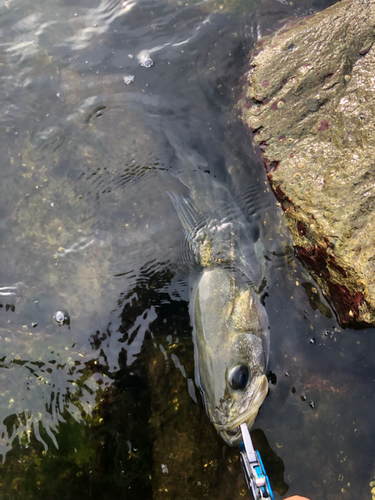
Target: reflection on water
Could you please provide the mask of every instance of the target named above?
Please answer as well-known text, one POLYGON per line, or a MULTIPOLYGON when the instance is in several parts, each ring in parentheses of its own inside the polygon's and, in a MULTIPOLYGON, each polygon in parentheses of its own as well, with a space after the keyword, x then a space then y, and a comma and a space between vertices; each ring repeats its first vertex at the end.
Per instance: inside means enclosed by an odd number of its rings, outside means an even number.
POLYGON ((252 237, 262 242, 267 263, 267 286, 263 296, 271 324, 270 392, 256 422, 253 437, 265 460, 277 498, 289 492, 318 498, 366 498, 370 493, 370 482, 374 479, 372 413, 374 372, 371 354, 374 346, 371 332, 341 331, 322 297, 294 257, 274 199, 245 133, 231 113, 245 58, 257 37, 277 27, 280 20, 322 9, 333 1, 302 0, 296 5, 278 0, 246 1, 121 1, 117 0, 35 1, 12 0, 0 6, 1 49, 0 54, 1 143, 0 250, 0 453, 2 457, 0 491, 4 498, 71 498, 82 494, 87 498, 241 498, 245 492, 236 450, 223 445, 209 422, 194 384, 193 348, 188 310, 190 258, 182 227, 167 192, 188 196, 192 193, 209 205, 234 199, 252 227, 252 237), (53 318, 59 310, 69 315, 63 325, 53 318))

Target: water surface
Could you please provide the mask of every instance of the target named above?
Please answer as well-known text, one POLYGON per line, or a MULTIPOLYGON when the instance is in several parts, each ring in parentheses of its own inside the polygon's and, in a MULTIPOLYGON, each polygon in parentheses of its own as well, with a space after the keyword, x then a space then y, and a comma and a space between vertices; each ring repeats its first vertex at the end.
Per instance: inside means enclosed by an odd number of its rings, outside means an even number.
POLYGON ((258 38, 275 30, 285 18, 305 16, 330 5, 333 1, 184 1, 52 0, 28 2, 15 0, 0 5, 1 50, 0 237, 0 349, 0 438, 0 491, 3 498, 157 498, 242 498, 245 493, 237 452, 221 442, 206 416, 194 384, 193 349, 188 311, 189 286, 188 255, 184 234, 167 192, 188 196, 192 189, 215 199, 214 181, 223 186, 238 204, 264 246, 268 264, 267 287, 263 294, 271 325, 270 391, 254 427, 253 439, 261 451, 277 498, 296 493, 316 499, 368 498, 375 475, 373 453, 375 438, 372 425, 375 373, 372 358, 375 343, 372 331, 344 331, 293 254, 279 209, 267 185, 261 162, 254 154, 245 130, 237 122, 233 110, 238 82, 244 70, 246 57, 258 38), (57 310, 66 311, 70 323, 61 326, 52 318, 57 310))

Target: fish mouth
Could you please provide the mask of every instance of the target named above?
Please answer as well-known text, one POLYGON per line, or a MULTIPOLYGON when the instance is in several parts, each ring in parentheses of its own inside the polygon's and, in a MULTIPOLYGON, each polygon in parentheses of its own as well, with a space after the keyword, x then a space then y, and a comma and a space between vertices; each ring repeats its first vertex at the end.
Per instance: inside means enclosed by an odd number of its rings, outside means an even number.
POLYGON ((214 422, 214 425, 216 429, 220 434, 224 441, 231 446, 238 445, 242 440, 240 428, 241 423, 245 423, 250 430, 258 414, 259 409, 263 402, 268 392, 268 381, 266 375, 262 375, 257 382, 257 384, 254 390, 253 397, 247 406, 247 410, 240 414, 233 420, 227 424, 218 424, 214 422))

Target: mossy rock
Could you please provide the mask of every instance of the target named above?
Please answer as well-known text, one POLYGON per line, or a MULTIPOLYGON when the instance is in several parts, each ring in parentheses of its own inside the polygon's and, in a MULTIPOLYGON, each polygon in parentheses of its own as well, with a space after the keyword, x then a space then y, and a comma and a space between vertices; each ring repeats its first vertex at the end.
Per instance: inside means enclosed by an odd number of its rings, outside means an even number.
POLYGON ((249 69, 238 104, 242 121, 248 128, 258 151, 262 155, 269 182, 282 208, 293 239, 296 254, 309 270, 336 311, 342 326, 362 327, 375 324, 375 233, 373 223, 375 196, 373 189, 375 177, 375 127, 374 123, 375 105, 374 83, 375 61, 375 4, 368 0, 343 0, 321 12, 289 23, 272 37, 262 38, 249 58, 249 69))

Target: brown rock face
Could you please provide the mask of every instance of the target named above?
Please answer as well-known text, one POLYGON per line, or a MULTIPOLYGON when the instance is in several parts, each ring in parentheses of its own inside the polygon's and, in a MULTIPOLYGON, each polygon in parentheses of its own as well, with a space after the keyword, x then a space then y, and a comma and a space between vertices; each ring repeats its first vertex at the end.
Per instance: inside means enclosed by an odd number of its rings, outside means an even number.
POLYGON ((282 208, 293 238, 296 253, 312 274, 335 309, 342 324, 356 326, 375 325, 375 75, 375 2, 371 0, 344 0, 323 11, 288 25, 271 38, 261 40, 250 60, 250 68, 239 104, 242 120, 249 128, 262 153, 269 181, 282 208))

